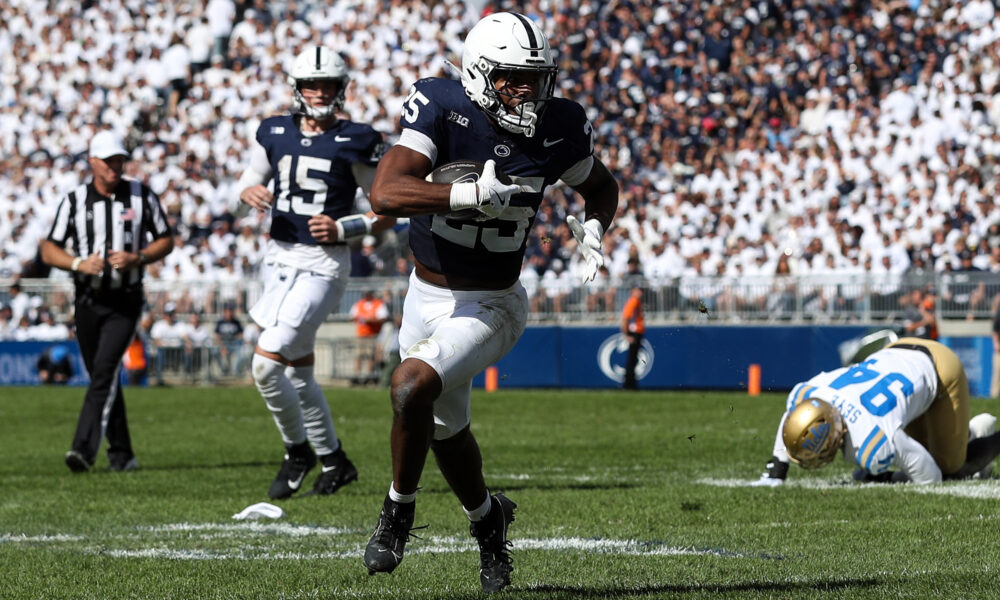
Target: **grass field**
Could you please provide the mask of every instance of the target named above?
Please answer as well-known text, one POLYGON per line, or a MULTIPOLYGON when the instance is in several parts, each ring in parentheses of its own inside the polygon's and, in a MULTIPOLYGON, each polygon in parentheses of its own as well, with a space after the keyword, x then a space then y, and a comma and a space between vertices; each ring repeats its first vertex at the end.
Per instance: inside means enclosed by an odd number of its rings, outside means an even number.
MULTIPOLYGON (((503 598, 1000 598, 1000 478, 923 487, 850 484, 850 467, 843 461, 818 472, 791 471, 789 483, 778 489, 747 487, 768 459, 784 395, 686 392, 476 391, 473 400, 473 426, 484 452, 487 480, 493 490, 504 490, 519 506, 511 532, 515 548, 513 582, 503 598)), ((93 472, 74 476, 64 465, 83 389, 0 388, 0 599, 110 599, 479 598, 478 557, 464 516, 431 459, 418 501, 417 524, 430 524, 408 547, 405 561, 393 574, 369 577, 360 559, 391 477, 388 449, 390 412, 386 391, 328 390, 343 445, 360 470, 360 480, 330 497, 296 497, 280 503, 288 517, 275 521, 234 521, 231 515, 262 500, 281 459, 280 437, 254 389, 126 389, 132 435, 142 469, 128 473, 109 473, 103 452, 93 472)), ((998 412, 995 403, 975 399, 972 412, 998 412)))

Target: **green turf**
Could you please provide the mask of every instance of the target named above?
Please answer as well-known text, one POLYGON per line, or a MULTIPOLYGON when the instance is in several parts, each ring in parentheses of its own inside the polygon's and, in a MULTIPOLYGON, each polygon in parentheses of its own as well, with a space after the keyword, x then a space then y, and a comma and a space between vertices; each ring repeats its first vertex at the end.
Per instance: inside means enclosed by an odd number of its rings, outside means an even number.
MULTIPOLYGON (((770 451, 784 396, 774 394, 753 398, 741 393, 675 392, 476 391, 473 401, 473 428, 482 446, 488 483, 518 503, 517 519, 510 529, 516 551, 513 583, 503 598, 1000 598, 1000 479, 935 485, 930 493, 912 486, 849 485, 850 467, 841 462, 818 472, 792 471, 788 485, 778 489, 743 487, 758 476, 770 451)), ((74 475, 63 464, 84 390, 77 388, 0 388, 0 599, 108 599, 479 598, 476 554, 464 516, 431 459, 418 501, 417 524, 429 524, 394 574, 369 577, 360 559, 391 477, 388 449, 390 407, 384 390, 328 390, 338 430, 361 478, 332 497, 296 497, 279 503, 289 515, 280 521, 238 522, 231 515, 262 500, 281 459, 280 437, 254 389, 126 389, 133 440, 142 468, 132 473, 109 473, 103 451, 93 473, 74 475)), ((995 403, 975 399, 972 412, 998 412, 995 403)))

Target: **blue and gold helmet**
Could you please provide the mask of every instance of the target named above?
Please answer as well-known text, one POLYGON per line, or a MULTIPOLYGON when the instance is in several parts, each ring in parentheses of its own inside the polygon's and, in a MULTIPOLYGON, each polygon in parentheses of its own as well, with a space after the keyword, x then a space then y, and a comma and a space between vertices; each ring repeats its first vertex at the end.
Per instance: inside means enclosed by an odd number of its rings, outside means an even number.
POLYGON ((845 428, 842 416, 838 410, 827 401, 814 397, 801 401, 787 416, 782 431, 782 438, 791 461, 807 469, 817 468, 825 465, 832 461, 843 443, 845 428))

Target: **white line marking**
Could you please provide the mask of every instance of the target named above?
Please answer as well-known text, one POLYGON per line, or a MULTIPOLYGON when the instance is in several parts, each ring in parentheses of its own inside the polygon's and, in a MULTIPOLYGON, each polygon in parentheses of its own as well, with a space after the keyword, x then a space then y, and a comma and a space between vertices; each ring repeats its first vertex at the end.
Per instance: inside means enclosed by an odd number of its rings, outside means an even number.
MULTIPOLYGON (((89 546, 83 549, 84 553, 126 558, 152 558, 178 560, 253 560, 356 559, 363 555, 364 544, 354 542, 337 544, 335 549, 323 552, 296 552, 277 549, 273 544, 254 544, 252 548, 208 550, 166 547, 170 540, 159 539, 157 547, 121 549, 110 548, 114 537, 98 546, 89 546)), ((589 553, 640 556, 701 556, 738 557, 751 556, 743 553, 719 548, 700 549, 688 546, 675 546, 663 541, 655 541, 568 537, 546 538, 515 538, 513 540, 515 550, 574 551, 589 553)), ((473 540, 462 536, 433 536, 407 546, 407 555, 476 552, 477 548, 473 540)), ((231 529, 230 525, 196 524, 185 523, 146 528, 147 531, 209 531, 217 529, 231 529)), ((316 534, 325 528, 312 528, 316 534)))
POLYGON ((272 535, 283 535, 291 537, 299 537, 313 535, 324 535, 331 536, 357 534, 361 530, 335 527, 325 527, 302 525, 295 525, 287 523, 263 522, 246 521, 241 523, 229 524, 221 524, 205 523, 201 524, 185 523, 178 523, 144 527, 139 529, 155 532, 220 531, 243 535, 248 532, 272 535))
POLYGON ((46 543, 73 542, 83 540, 83 536, 64 534, 29 536, 23 534, 0 534, 0 543, 46 543))
MULTIPOLYGON (((793 487, 822 490, 829 489, 851 491, 879 489, 890 489, 900 493, 917 493, 981 499, 1000 499, 1000 479, 995 478, 983 480, 954 481, 922 486, 907 484, 861 484, 849 482, 845 479, 800 479, 790 478, 781 487, 764 489, 779 489, 783 487, 793 487)), ((719 487, 750 487, 757 479, 733 479, 699 478, 695 483, 719 487)))

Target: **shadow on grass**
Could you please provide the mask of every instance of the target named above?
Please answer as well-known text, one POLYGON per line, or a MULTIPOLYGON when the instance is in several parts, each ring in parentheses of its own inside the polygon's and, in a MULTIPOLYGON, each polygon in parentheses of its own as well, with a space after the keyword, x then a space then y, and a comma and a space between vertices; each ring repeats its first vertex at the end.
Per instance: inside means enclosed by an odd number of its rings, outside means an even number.
POLYGON ((879 587, 887 582, 872 578, 829 581, 820 580, 797 582, 754 582, 714 585, 663 585, 586 587, 547 585, 542 585, 516 590, 529 598, 536 594, 546 597, 586 598, 613 598, 639 596, 654 596, 662 594, 698 593, 711 592, 805 592, 812 593, 819 591, 855 590, 879 587))
POLYGON ((152 472, 167 471, 182 471, 205 470, 226 469, 255 468, 265 466, 271 466, 280 467, 281 460, 274 461, 268 460, 266 461, 239 462, 200 463, 180 464, 158 464, 151 466, 142 463, 139 470, 152 472))

